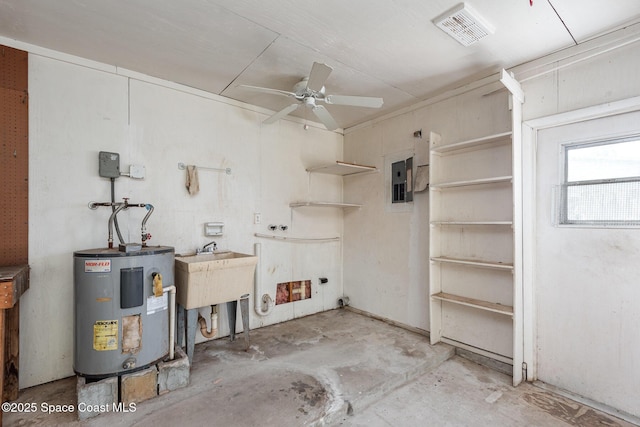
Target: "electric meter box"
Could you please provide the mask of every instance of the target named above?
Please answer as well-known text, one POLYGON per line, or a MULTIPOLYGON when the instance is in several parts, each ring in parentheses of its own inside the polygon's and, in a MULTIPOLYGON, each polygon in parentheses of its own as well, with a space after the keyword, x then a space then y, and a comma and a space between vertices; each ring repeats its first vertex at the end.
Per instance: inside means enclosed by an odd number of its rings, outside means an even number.
POLYGON ((99 154, 99 176, 107 178, 118 178, 120 175, 120 170, 119 153, 103 152, 102 150, 99 154))

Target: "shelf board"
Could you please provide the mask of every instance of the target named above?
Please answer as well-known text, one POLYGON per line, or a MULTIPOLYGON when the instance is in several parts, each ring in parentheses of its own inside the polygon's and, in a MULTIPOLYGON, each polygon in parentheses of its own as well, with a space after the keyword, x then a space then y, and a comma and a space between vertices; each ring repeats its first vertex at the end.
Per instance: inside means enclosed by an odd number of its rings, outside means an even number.
POLYGON ((457 181, 450 182, 446 182, 435 184, 430 184, 431 189, 441 189, 459 187, 478 185, 492 184, 501 183, 511 182, 513 176, 500 176, 498 177, 482 178, 478 179, 457 181))
POLYGON ((475 139, 441 146, 436 146, 430 150, 434 153, 444 153, 475 147, 500 141, 512 136, 512 131, 497 134, 475 139))
POLYGON ((465 265, 484 268, 489 268, 501 270, 513 270, 513 264, 508 263, 485 261, 481 261, 466 259, 446 257, 431 257, 430 259, 437 262, 457 264, 465 265))
POLYGON ((473 225, 506 226, 512 226, 514 221, 431 221, 431 225, 437 226, 450 225, 458 225, 462 226, 467 225, 473 225))
POLYGON ((513 307, 501 304, 489 302, 482 300, 441 292, 431 295, 432 298, 439 300, 475 308, 509 316, 513 316, 513 307))
POLYGON ((368 172, 376 172, 377 168, 373 166, 362 165, 344 162, 340 161, 336 161, 336 163, 332 164, 323 165, 306 169, 308 173, 309 172, 322 173, 338 175, 345 176, 363 173, 368 172))
POLYGON ((320 207, 341 208, 359 208, 363 205, 355 204, 344 203, 328 202, 293 202, 288 205, 292 208, 305 207, 320 207))

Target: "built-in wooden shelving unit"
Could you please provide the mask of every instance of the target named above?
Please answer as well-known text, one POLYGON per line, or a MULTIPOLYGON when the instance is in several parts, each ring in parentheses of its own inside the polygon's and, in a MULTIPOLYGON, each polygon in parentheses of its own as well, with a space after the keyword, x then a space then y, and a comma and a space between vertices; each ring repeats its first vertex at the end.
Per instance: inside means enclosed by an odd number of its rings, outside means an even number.
POLYGON ((431 132, 430 141, 430 291, 430 337, 432 344, 443 341, 513 364, 514 385, 522 381, 522 361, 523 357, 521 311, 522 298, 521 257, 521 190, 518 185, 521 174, 520 134, 522 94, 516 81, 503 72, 501 81, 509 90, 509 104, 511 108, 511 130, 453 143, 445 142, 446 137, 431 132))

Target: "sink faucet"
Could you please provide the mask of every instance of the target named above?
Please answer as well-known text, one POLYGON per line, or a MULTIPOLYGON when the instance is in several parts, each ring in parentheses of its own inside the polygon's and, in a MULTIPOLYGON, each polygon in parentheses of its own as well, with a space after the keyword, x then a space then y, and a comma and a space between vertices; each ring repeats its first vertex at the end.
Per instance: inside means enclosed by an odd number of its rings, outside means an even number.
POLYGON ((196 251, 197 254, 204 253, 211 253, 217 250, 217 245, 215 241, 211 241, 203 246, 201 249, 199 247, 196 251))

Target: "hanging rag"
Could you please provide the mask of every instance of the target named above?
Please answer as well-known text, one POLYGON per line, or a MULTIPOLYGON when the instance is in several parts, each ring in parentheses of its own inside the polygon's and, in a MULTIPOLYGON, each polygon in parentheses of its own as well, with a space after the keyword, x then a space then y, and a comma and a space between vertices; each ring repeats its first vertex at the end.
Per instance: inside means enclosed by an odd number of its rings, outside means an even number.
POLYGON ((199 191, 199 182, 197 169, 195 165, 188 165, 186 169, 187 173, 186 180, 186 187, 190 195, 196 195, 199 191))

